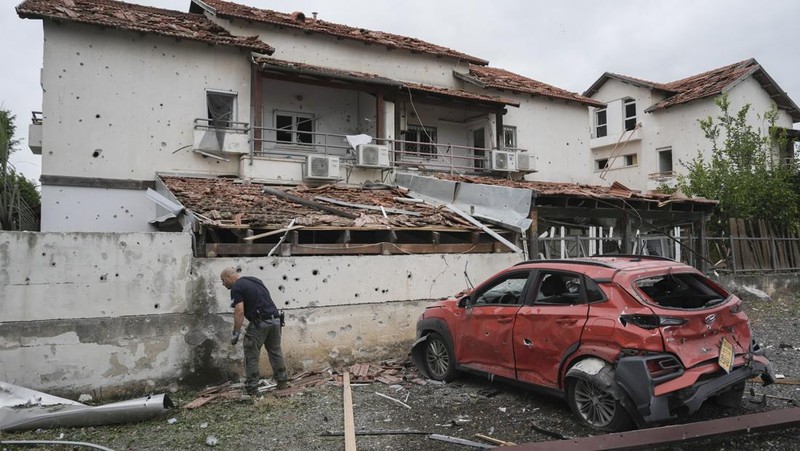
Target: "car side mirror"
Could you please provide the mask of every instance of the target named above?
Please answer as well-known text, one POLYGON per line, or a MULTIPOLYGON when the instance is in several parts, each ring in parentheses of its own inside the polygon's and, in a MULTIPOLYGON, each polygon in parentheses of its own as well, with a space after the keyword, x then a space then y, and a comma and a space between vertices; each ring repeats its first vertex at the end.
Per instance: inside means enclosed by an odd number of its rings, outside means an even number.
POLYGON ((470 306, 471 306, 471 300, 470 296, 465 296, 460 299, 458 303, 458 307, 462 308, 466 308, 470 306))

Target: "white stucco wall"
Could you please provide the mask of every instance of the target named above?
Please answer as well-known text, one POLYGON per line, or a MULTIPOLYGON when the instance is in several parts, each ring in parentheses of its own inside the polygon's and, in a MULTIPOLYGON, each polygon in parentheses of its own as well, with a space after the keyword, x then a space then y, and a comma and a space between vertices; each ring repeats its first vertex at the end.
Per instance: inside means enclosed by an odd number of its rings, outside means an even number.
POLYGON ((147 198, 144 190, 131 190, 43 185, 41 189, 41 230, 51 232, 144 232, 157 231, 147 222, 158 217, 155 203, 147 198))
POLYGON ((232 47, 211 47, 202 43, 66 23, 54 24, 44 21, 44 65, 42 73, 44 122, 43 137, 43 174, 118 179, 153 180, 156 170, 195 173, 236 173, 236 159, 226 163, 192 153, 190 148, 180 149, 193 143, 193 119, 207 116, 206 89, 237 92, 237 121, 250 122, 250 68, 248 53, 232 47))
MULTIPOLYGON (((191 255, 191 236, 178 233, 139 233, 121 234, 0 232, 0 380, 51 393, 110 393, 192 380, 208 381, 216 375, 242 372, 242 350, 226 344, 233 324, 228 291, 219 283, 219 274, 226 265, 240 268, 242 273, 263 278, 278 306, 288 313, 283 345, 288 364, 294 372, 314 365, 351 363, 359 359, 377 359, 405 351, 414 337, 416 319, 431 299, 452 295, 466 287, 465 268, 474 284, 519 260, 514 253, 491 254, 194 259, 191 255)), ((269 375, 266 357, 261 368, 269 375)))
MULTIPOLYGON (((458 59, 450 57, 440 57, 398 49, 389 50, 384 46, 375 44, 369 45, 363 42, 286 28, 279 28, 266 24, 227 21, 210 16, 211 19, 219 23, 235 35, 248 36, 258 35, 260 39, 276 49, 272 57, 281 60, 299 62, 316 66, 335 68, 379 75, 392 79, 448 87, 456 87, 456 81, 452 75, 452 71, 459 63, 458 59)), ((461 62, 462 67, 468 63, 461 62)))

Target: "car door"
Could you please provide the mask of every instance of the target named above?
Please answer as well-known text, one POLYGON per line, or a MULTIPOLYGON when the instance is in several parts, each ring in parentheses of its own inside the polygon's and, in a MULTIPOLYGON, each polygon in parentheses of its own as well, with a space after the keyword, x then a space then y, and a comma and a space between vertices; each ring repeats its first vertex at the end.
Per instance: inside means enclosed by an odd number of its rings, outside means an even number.
POLYGON ((515 367, 512 342, 514 322, 517 312, 525 301, 531 270, 518 270, 503 274, 485 283, 469 298, 464 312, 463 319, 456 332, 456 359, 462 366, 508 378, 515 378, 515 367))
POLYGON ((579 346, 582 331, 588 316, 588 310, 583 275, 564 271, 539 270, 535 278, 536 282, 531 292, 536 295, 518 310, 513 332, 513 345, 516 362, 517 379, 521 381, 554 388, 558 388, 560 366, 562 361, 579 346))

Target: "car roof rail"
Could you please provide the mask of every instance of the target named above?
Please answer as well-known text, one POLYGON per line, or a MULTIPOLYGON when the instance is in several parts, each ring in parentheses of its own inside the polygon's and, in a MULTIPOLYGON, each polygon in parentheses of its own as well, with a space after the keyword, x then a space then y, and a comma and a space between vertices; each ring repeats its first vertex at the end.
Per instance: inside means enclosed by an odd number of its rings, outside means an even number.
POLYGON ((588 258, 601 257, 620 258, 625 259, 629 258, 630 259, 651 260, 655 260, 676 262, 681 263, 671 258, 661 256, 649 255, 627 254, 602 254, 604 255, 595 254, 588 258))
POLYGON ((538 260, 529 260, 517 263, 513 266, 518 266, 527 264, 548 263, 568 264, 597 266, 609 268, 616 269, 613 265, 603 262, 599 261, 576 259, 540 259, 538 260))

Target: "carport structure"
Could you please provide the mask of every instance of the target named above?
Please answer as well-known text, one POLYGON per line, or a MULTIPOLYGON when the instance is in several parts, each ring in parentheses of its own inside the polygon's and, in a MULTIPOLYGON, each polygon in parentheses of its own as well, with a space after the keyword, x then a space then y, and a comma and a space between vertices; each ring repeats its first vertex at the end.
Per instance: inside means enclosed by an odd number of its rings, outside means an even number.
POLYGON ((669 239, 690 247, 686 260, 704 271, 707 262, 696 255, 706 255, 705 220, 718 202, 711 200, 632 191, 619 184, 610 187, 517 180, 497 177, 438 174, 430 176, 411 173, 397 173, 394 184, 351 185, 333 184, 317 187, 295 186, 272 186, 252 181, 220 177, 204 178, 160 175, 157 190, 183 208, 178 217, 163 217, 153 223, 165 230, 180 228, 195 232, 195 255, 209 256, 402 254, 522 252, 527 246, 530 258, 553 258, 546 247, 553 242, 577 243, 577 257, 593 253, 616 253, 629 254, 641 252, 640 235, 654 232, 665 238, 678 225, 688 234, 669 239), (592 226, 614 231, 613 235, 593 236, 588 232, 592 226), (569 231, 567 235, 555 236, 552 232, 555 226, 569 231), (606 248, 590 244, 607 242, 606 248))

